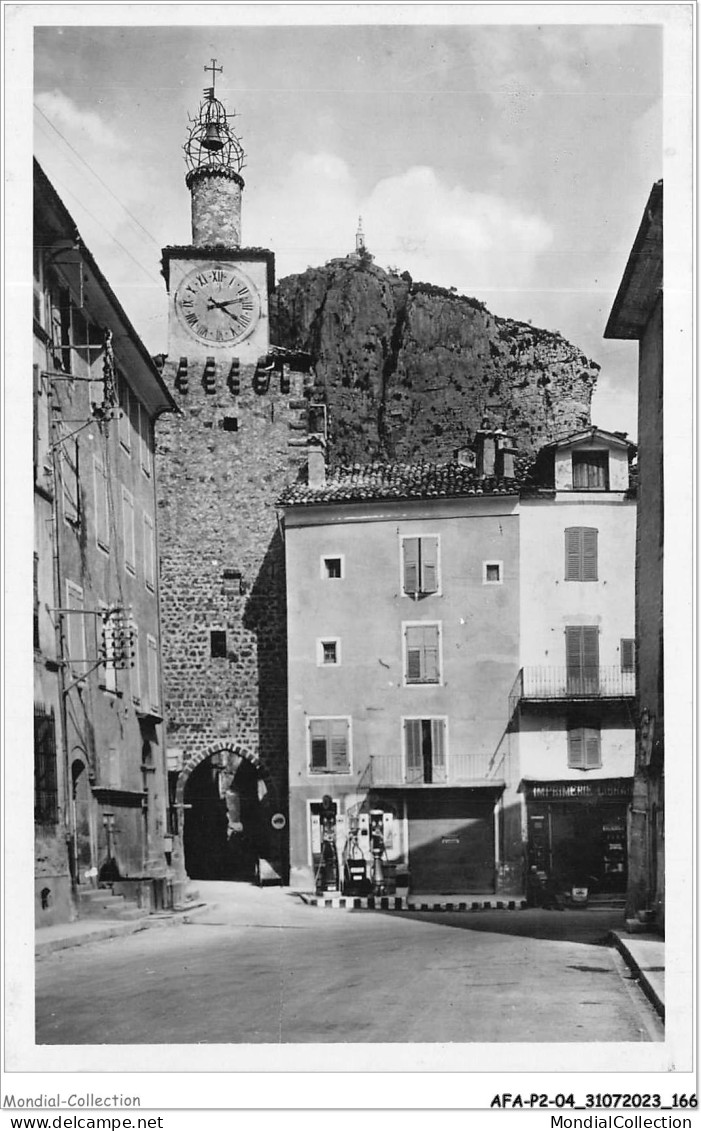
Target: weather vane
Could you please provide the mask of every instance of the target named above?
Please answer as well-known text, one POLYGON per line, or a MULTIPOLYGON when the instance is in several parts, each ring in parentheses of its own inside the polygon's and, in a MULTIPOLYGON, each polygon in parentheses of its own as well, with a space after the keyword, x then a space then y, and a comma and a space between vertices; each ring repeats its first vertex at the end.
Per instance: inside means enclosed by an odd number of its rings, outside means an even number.
POLYGON ((217 59, 212 57, 210 66, 204 65, 204 72, 212 71, 212 84, 211 88, 205 88, 205 94, 208 94, 211 90, 211 98, 214 98, 216 78, 216 73, 223 73, 223 66, 216 67, 217 59))

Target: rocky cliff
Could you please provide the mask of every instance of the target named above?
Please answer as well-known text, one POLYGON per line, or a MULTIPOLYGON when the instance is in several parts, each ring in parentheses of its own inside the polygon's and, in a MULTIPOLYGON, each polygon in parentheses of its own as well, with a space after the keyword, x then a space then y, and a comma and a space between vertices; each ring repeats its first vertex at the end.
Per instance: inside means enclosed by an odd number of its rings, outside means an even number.
POLYGON ((442 459, 467 443, 483 421, 505 428, 525 455, 558 436, 590 423, 590 401, 600 367, 559 334, 495 316, 476 300, 378 268, 367 256, 350 256, 281 280, 271 307, 272 340, 283 347, 310 352, 315 364, 315 398, 329 405, 330 462, 334 464, 363 463, 373 459, 442 459))

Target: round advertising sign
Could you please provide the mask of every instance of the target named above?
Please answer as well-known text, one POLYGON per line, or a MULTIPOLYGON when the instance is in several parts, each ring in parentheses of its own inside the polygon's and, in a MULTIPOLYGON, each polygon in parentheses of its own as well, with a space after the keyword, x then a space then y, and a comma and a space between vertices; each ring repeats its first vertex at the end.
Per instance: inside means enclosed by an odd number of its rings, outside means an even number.
POLYGON ((274 813, 271 818, 271 824, 274 830, 282 830, 286 825, 286 818, 284 814, 280 813, 274 813))

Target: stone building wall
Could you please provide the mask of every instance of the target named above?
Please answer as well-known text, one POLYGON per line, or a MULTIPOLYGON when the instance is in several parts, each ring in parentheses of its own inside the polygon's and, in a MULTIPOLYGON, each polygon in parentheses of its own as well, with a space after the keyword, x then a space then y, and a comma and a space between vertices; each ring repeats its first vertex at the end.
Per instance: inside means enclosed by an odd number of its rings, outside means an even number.
POLYGON ((163 374, 179 405, 182 415, 162 419, 158 427, 160 573, 164 635, 164 686, 169 749, 180 752, 180 767, 223 747, 242 750, 253 762, 260 762, 275 791, 274 802, 284 807, 287 789, 286 601, 283 545, 278 526, 276 501, 286 483, 295 479, 306 462, 306 405, 303 374, 286 372, 290 392, 282 392, 283 374, 275 369, 260 382, 253 366, 241 366, 239 394, 226 383, 230 356, 218 366, 214 393, 204 391, 201 362, 191 363, 187 393, 178 392, 173 361, 167 362, 163 374), (212 656, 211 631, 226 631, 226 655, 212 656))

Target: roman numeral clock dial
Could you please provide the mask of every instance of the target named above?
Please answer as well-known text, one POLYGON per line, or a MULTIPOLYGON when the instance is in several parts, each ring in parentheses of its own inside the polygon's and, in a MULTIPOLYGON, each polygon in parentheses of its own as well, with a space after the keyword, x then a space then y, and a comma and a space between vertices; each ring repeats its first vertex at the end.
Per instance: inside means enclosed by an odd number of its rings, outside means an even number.
POLYGON ((255 328, 260 316, 260 304, 258 295, 252 283, 240 272, 229 267, 214 264, 194 270, 184 277, 175 293, 175 308, 181 324, 195 339, 212 346, 230 346, 246 338, 255 328))

